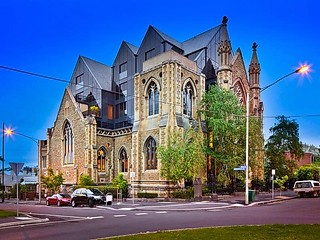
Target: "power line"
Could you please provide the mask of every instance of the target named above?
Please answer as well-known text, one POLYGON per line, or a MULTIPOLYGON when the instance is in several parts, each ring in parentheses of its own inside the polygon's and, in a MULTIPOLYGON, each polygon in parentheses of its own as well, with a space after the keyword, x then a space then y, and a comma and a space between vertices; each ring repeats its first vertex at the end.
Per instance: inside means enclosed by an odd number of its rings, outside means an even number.
MULTIPOLYGON (((40 74, 28 71, 1 65, 0 64, 0 68, 29 75, 37 77, 39 77, 51 80, 70 84, 71 85, 76 85, 93 89, 102 90, 104 89, 100 88, 92 86, 79 83, 75 83, 71 81, 66 80, 59 78, 48 76, 49 75, 40 74)), ((320 117, 320 114, 308 114, 306 115, 298 115, 286 116, 284 117, 291 118, 299 118, 316 117, 320 117)), ((299 70, 295 70, 295 71, 288 74, 269 85, 261 89, 260 93, 278 82, 284 78, 293 74, 297 72, 299 70)), ((169 103, 164 101, 158 100, 159 103, 167 104, 171 105, 175 105, 176 104, 169 103)), ((276 115, 278 116, 262 116, 262 118, 276 118, 281 115, 276 115)), ((123 95, 123 93, 109 90, 106 91, 116 94, 123 95)), ((144 97, 133 95, 128 95, 125 97, 134 97, 144 99, 144 97)), ((253 117, 255 116, 250 116, 253 117)))

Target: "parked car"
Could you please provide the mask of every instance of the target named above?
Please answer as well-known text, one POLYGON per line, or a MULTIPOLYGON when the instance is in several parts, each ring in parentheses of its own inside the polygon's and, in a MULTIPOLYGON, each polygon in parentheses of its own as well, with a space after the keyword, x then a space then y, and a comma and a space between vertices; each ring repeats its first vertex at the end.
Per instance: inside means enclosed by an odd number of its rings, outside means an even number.
POLYGON ((97 204, 102 204, 106 202, 106 198, 104 194, 99 190, 94 188, 92 189, 83 188, 79 188, 74 191, 71 196, 71 203, 72 207, 75 207, 79 205, 88 205, 89 207, 93 207, 97 204))
POLYGON ((55 194, 46 198, 46 205, 48 206, 52 205, 63 206, 71 205, 71 196, 67 194, 58 193, 60 194, 55 194))
POLYGON ((304 180, 300 181, 296 181, 293 188, 296 193, 301 197, 306 196, 310 196, 308 197, 314 196, 316 197, 320 195, 320 185, 319 181, 309 180, 304 180))

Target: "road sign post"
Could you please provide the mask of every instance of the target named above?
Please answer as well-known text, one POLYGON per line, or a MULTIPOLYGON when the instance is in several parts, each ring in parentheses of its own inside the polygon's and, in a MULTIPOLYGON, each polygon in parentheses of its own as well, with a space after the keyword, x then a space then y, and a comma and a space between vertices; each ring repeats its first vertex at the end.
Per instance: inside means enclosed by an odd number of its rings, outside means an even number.
POLYGON ((275 169, 272 169, 271 173, 272 175, 272 199, 274 199, 274 183, 275 169))
POLYGON ((16 193, 17 191, 16 196, 16 213, 18 218, 19 214, 19 206, 18 208, 19 200, 19 186, 18 188, 19 183, 18 174, 22 168, 24 164, 25 163, 21 163, 9 162, 9 164, 13 172, 15 173, 16 177, 16 193))
POLYGON ((135 175, 135 172, 130 172, 131 181, 132 193, 132 204, 134 204, 134 184, 133 183, 135 175))

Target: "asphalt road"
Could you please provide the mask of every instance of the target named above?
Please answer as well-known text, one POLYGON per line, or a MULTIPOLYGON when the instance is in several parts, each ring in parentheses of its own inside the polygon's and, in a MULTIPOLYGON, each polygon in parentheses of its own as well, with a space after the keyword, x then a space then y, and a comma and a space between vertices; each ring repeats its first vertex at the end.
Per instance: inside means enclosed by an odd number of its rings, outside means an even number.
MULTIPOLYGON (((277 224, 320 224, 320 198, 298 198, 271 204, 226 208, 221 205, 212 205, 212 208, 206 208, 202 210, 192 211, 176 211, 170 208, 170 204, 163 208, 156 210, 141 209, 135 210, 128 208, 121 208, 117 210, 106 208, 94 208, 82 207, 78 208, 64 207, 49 207, 42 205, 26 205, 20 206, 20 212, 30 213, 32 216, 50 219, 47 222, 9 227, 0 229, 0 233, 1 239, 90 239, 105 237, 144 232, 151 232, 161 230, 219 226, 244 225, 277 224)), ((15 206, 7 204, 3 207, 15 209, 15 206)), ((191 210, 192 205, 186 205, 191 210)))

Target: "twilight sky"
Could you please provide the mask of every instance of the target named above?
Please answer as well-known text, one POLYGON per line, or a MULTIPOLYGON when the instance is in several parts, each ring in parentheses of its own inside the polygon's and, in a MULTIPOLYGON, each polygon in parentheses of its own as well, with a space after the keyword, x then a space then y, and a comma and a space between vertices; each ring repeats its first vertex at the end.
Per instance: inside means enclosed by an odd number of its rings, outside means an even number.
MULTIPOLYGON (((0 122, 20 133, 38 139, 46 139, 46 129, 53 126, 63 93, 67 83, 42 78, 4 69, 6 67, 17 69, 69 81, 75 66, 78 56, 82 55, 111 66, 122 41, 127 41, 134 45, 139 46, 150 24, 179 41, 183 41, 220 24, 224 15, 228 17, 228 29, 234 53, 240 46, 247 70, 252 52, 252 43, 257 41, 258 47, 257 52, 261 67, 261 87, 266 86, 294 70, 304 63, 313 65, 309 76, 292 75, 279 82, 262 93, 262 99, 264 103, 264 132, 266 139, 269 135, 269 129, 275 122, 275 116, 284 115, 296 120, 300 128, 300 140, 304 143, 320 146, 320 90, 319 73, 320 59, 319 55, 320 23, 319 13, 320 5, 319 0, 284 0, 252 1, 238 0, 220 1, 214 0, 182 1, 122 0, 89 0, 9 0, 0 2, 0 122)), ((22 162, 29 166, 37 166, 37 144, 26 137, 17 135, 5 140, 5 162, 22 162)))

